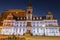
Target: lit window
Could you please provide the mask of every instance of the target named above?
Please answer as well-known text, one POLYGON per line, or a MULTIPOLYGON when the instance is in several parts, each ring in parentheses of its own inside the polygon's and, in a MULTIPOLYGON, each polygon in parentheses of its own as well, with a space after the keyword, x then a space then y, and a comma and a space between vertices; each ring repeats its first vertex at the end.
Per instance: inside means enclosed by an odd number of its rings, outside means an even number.
POLYGON ((24 18, 25 20, 25 17, 24 18))
POLYGON ((35 18, 32 19, 35 20, 35 18))
POLYGON ((38 21, 38 16, 37 19, 38 21))
POLYGON ((17 18, 18 20, 20 19, 18 18, 17 18))
POLYGON ((39 18, 42 19, 42 17, 39 18))
POLYGON ((45 24, 43 24, 42 27, 45 27, 45 24))
POLYGON ((21 19, 22 21, 22 16, 21 19))

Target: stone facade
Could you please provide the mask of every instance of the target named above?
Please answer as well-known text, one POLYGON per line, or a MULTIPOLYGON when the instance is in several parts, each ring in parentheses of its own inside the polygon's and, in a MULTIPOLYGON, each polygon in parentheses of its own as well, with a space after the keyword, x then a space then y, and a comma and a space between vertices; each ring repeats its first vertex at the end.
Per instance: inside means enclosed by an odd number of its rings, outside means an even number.
POLYGON ((24 35, 28 34, 28 36, 30 32, 30 35, 37 36, 35 35, 40 36, 44 36, 42 35, 47 36, 60 36, 59 29, 58 25, 59 27, 57 20, 58 19, 55 19, 51 12, 48 12, 47 15, 41 17, 33 15, 33 9, 31 3, 30 5, 30 1, 27 6, 26 10, 18 9, 20 10, 16 9, 18 10, 6 10, 2 12, 0 19, 0 23, 2 26, 2 30, 1 28, 0 34, 5 35, 14 35, 12 34, 17 35, 24 35))

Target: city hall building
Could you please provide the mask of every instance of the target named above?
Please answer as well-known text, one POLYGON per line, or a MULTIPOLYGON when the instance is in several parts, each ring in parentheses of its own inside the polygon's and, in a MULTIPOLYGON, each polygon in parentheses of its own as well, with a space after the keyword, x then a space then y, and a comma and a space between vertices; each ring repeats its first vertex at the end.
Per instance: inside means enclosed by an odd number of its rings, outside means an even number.
POLYGON ((34 11, 30 2, 28 2, 26 10, 19 9, 13 10, 12 9, 8 10, 4 10, 1 15, 0 18, 0 24, 2 27, 0 29, 0 34, 3 35, 19 35, 24 36, 28 34, 31 36, 37 36, 35 35, 40 36, 60 36, 59 28, 58 25, 59 27, 56 17, 55 19, 51 12, 46 12, 48 13, 44 16, 40 16, 40 17, 33 14, 33 10, 34 11))

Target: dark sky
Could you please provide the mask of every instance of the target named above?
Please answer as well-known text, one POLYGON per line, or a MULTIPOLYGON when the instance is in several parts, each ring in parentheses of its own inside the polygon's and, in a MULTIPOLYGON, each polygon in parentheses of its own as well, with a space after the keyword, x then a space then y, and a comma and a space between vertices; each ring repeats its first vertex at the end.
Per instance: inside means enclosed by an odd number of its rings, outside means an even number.
MULTIPOLYGON (((54 16, 54 17, 58 19, 59 24, 60 26, 60 0, 31 0, 31 2, 33 9, 33 13, 38 16, 42 16, 46 15, 48 11, 51 11, 54 16)), ((0 14, 3 10, 16 9, 26 9, 26 6, 28 2, 28 0, 0 0, 0 14)))

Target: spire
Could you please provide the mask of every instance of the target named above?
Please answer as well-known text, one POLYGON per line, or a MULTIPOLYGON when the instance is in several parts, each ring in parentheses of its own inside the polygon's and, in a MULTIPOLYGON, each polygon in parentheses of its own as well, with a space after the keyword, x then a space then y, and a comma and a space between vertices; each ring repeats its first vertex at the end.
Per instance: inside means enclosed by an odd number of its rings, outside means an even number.
POLYGON ((32 6, 30 2, 30 0, 28 0, 28 2, 27 6, 32 6))

